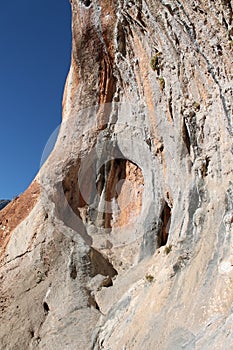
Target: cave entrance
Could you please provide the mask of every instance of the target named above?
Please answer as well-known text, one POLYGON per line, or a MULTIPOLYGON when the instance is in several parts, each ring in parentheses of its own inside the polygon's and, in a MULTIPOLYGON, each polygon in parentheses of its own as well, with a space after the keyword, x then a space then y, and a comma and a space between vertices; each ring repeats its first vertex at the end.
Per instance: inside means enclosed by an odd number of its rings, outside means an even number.
POLYGON ((158 239, 158 247, 164 246, 167 244, 169 233, 171 221, 171 209, 167 202, 165 202, 163 209, 160 216, 161 222, 161 228, 160 233, 158 239))
POLYGON ((105 202, 105 208, 104 212, 98 212, 98 225, 101 221, 101 226, 105 228, 121 227, 127 224, 140 214, 142 206, 142 198, 144 183, 142 171, 136 164, 127 159, 114 159, 107 162, 100 168, 97 184, 97 190, 99 195, 105 202))
MULTIPOLYGON (((80 171, 80 164, 78 163, 70 168, 62 183, 63 189, 68 205, 76 215, 71 215, 67 208, 62 207, 65 218, 62 218, 73 228, 80 219, 81 219, 85 227, 88 225, 93 225, 98 228, 110 229, 122 227, 129 224, 134 224, 136 218, 140 215, 142 207, 142 199, 144 187, 144 178, 141 168, 133 162, 124 158, 116 158, 106 161, 99 169, 97 162, 91 161, 89 165, 88 160, 80 171)), ((63 201, 56 200, 59 203, 63 201)))

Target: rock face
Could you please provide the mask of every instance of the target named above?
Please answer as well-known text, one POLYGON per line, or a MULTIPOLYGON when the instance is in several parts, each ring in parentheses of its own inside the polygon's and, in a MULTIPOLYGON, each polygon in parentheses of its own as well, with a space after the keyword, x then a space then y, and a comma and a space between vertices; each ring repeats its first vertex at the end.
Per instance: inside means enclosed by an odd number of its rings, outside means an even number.
POLYGON ((232 305, 233 271, 232 236, 233 232, 232 105, 232 15, 233 3, 229 0, 203 1, 168 0, 104 1, 84 1, 72 0, 73 26, 73 40, 72 61, 64 92, 62 124, 54 150, 27 191, 1 211, 1 247, 0 294, 1 318, 0 327, 1 349, 80 349, 130 350, 135 349, 233 349, 233 322, 232 305))

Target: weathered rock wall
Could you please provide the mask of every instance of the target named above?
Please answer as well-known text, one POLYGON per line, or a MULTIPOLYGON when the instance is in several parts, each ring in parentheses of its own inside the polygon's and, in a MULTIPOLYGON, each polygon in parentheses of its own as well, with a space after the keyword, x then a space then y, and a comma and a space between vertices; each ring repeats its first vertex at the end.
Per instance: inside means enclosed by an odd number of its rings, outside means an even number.
MULTIPOLYGON (((63 120, 54 150, 38 174, 35 182, 40 184, 40 196, 33 192, 34 199, 23 218, 9 229, 1 228, 1 237, 8 237, 4 240, 0 274, 1 284, 1 349, 156 349, 229 349, 233 347, 232 318, 233 257, 232 252, 233 208, 232 167, 232 38, 232 1, 223 0, 211 1, 149 1, 84 1, 72 0, 72 18, 73 40, 72 61, 66 84, 63 103, 63 120)), ((10 221, 12 213, 3 219, 10 221)))

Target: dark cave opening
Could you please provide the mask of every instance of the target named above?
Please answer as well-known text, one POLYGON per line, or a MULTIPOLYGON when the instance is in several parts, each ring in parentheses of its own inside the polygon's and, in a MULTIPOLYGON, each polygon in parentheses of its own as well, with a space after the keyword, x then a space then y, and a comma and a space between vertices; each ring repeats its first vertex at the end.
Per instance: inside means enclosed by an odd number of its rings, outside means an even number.
POLYGON ((45 315, 47 315, 50 309, 49 308, 48 304, 45 302, 44 301, 43 306, 45 315))
POLYGON ((163 209, 160 216, 161 223, 161 227, 160 232, 158 236, 158 247, 165 246, 167 243, 169 234, 171 219, 171 209, 167 202, 165 202, 164 205, 163 209))
POLYGON ((89 6, 93 3, 92 2, 91 0, 81 0, 81 3, 86 7, 91 7, 89 6))
POLYGON ((183 140, 189 154, 190 156, 191 144, 191 143, 188 130, 187 126, 184 120, 183 124, 182 133, 183 140))

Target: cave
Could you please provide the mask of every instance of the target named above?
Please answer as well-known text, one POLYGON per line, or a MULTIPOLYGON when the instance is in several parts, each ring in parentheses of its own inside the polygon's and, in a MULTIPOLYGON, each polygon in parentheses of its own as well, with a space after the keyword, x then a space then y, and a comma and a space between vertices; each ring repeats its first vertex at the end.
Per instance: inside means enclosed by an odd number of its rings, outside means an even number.
POLYGON ((162 212, 161 211, 160 220, 161 226, 158 237, 158 248, 166 245, 168 240, 170 227, 171 219, 171 209, 167 202, 165 201, 162 212))
POLYGON ((120 227, 128 224, 132 217, 140 215, 142 204, 142 196, 144 181, 141 169, 134 163, 127 159, 113 159, 102 166, 99 173, 97 184, 97 189, 100 199, 104 193, 105 208, 104 212, 98 211, 98 218, 102 220, 97 220, 97 224, 101 223, 102 227, 107 228, 120 227), (114 209, 114 202, 117 208, 118 209, 114 209))
POLYGON ((50 309, 49 308, 48 304, 45 302, 44 301, 43 306, 45 315, 47 315, 50 309))
POLYGON ((91 7, 89 6, 93 3, 92 2, 91 0, 81 0, 81 3, 86 7, 91 7))
MULTIPOLYGON (((75 229, 75 224, 76 226, 81 219, 85 228, 86 224, 92 224, 96 227, 110 230, 114 227, 122 227, 126 225, 140 214, 142 206, 142 197, 144 184, 144 180, 141 168, 136 164, 128 159, 116 157, 105 162, 100 166, 98 166, 98 159, 94 161, 87 158, 86 162, 83 162, 81 168, 79 162, 71 167, 64 178, 62 185, 62 193, 66 199, 67 207, 61 207, 62 216, 67 225, 75 229)), ((58 206, 65 202, 57 199, 58 206)))

